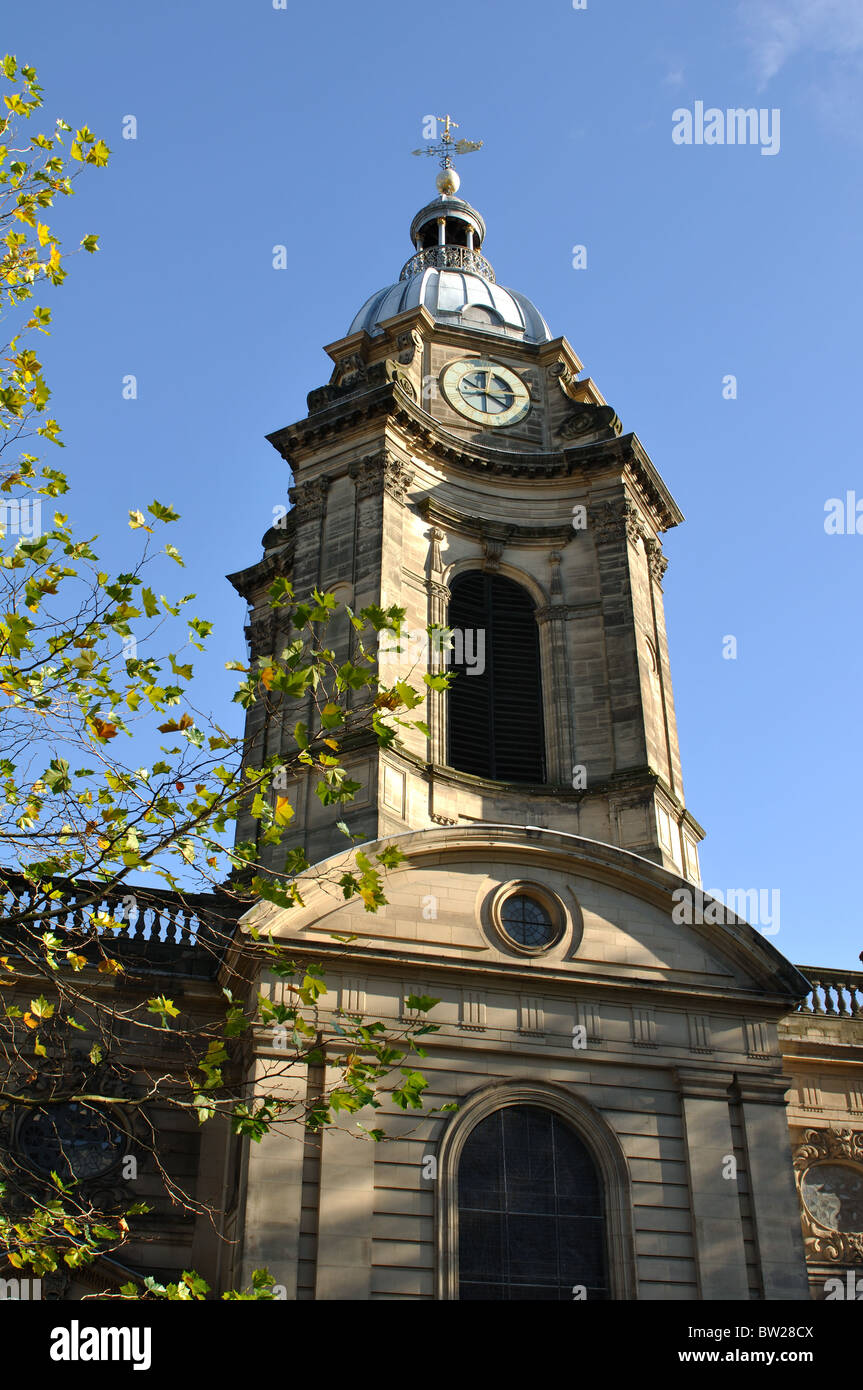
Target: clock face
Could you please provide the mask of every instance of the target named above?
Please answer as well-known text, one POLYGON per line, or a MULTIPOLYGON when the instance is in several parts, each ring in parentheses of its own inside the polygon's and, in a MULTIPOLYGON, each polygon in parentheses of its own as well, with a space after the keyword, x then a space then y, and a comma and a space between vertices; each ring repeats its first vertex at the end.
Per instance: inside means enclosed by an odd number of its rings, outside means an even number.
POLYGON ((527 387, 516 373, 497 363, 486 359, 472 358, 450 363, 441 375, 441 389, 448 402, 462 415, 486 426, 497 427, 511 425, 523 419, 530 407, 530 397, 527 387))

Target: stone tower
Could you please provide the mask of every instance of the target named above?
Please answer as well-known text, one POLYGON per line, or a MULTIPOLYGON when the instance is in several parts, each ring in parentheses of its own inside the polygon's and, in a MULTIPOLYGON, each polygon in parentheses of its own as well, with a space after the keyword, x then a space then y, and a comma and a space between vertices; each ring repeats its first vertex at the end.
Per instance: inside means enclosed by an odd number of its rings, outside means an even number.
MULTIPOLYGON (((806 993, 807 981, 762 935, 732 913, 679 915, 679 903, 697 899, 699 828, 684 804, 663 610, 661 533, 683 519, 648 456, 527 297, 499 285, 484 252, 485 224, 445 165, 436 197, 411 222, 412 251, 397 282, 371 295, 330 353, 332 380, 309 395, 307 418, 270 436, 294 474, 293 509, 266 534, 264 559, 232 580, 251 605, 251 652, 262 657, 285 645, 266 591, 283 574, 301 597, 318 585, 358 611, 368 604, 405 609, 407 632, 418 639, 431 624, 451 628, 458 675, 450 690, 428 693, 425 725, 387 747, 342 744, 341 757, 362 789, 347 810, 325 808, 300 779, 291 787, 296 835, 312 865, 295 908, 259 902, 241 925, 270 934, 291 959, 324 963, 327 986, 315 1014, 327 1061, 319 1076, 281 1075, 277 1039, 259 1028, 247 1080, 256 1094, 295 1100, 305 1086, 338 1086, 344 1014, 376 1019, 396 1034, 412 1016, 414 994, 435 1000, 422 1068, 432 1100, 423 1115, 403 1113, 393 1098, 379 1109, 339 1115, 318 1139, 270 1136, 243 1151, 232 1278, 243 1283, 264 1263, 291 1299, 573 1299, 795 1299, 809 1296, 787 1125, 778 1026, 806 993), (398 843, 403 859, 385 878, 386 903, 375 914, 331 891, 331 870, 351 855, 335 823, 343 814, 363 840, 398 843), (356 1129, 374 1116, 388 1142, 365 1142, 356 1129)), ((383 680, 436 670, 445 653, 408 646, 380 654, 383 680)), ((265 755, 289 752, 293 718, 266 725, 259 707, 249 714, 249 732, 265 755)), ((283 1003, 284 983, 265 972, 256 987, 283 1003)), ((345 618, 327 644, 348 654, 351 630, 345 618)))
MULTIPOLYGON (((277 574, 290 578, 299 597, 320 586, 357 611, 369 603, 405 608, 410 639, 402 652, 381 656, 384 676, 434 669, 447 657, 421 647, 429 623, 456 628, 455 658, 466 600, 453 607, 453 587, 467 573, 499 576, 497 634, 489 632, 478 609, 477 631, 464 634, 462 682, 466 704, 489 698, 481 680, 497 679, 501 709, 510 708, 510 744, 529 726, 538 745, 533 761, 516 758, 513 775, 464 754, 476 731, 447 729, 447 694, 428 694, 428 740, 414 730, 387 752, 371 744, 353 749, 344 760, 363 789, 349 813, 353 831, 369 839, 434 825, 521 824, 561 830, 637 852, 697 882, 697 846, 703 832, 685 807, 663 608, 661 534, 683 518, 637 436, 626 432, 564 337, 554 337, 541 314, 524 294, 501 287, 483 251, 487 227, 480 213, 455 194, 452 178, 443 193, 419 211, 410 226, 412 251, 396 283, 373 294, 354 317, 346 336, 326 348, 335 365, 329 382, 308 396, 308 416, 268 437, 293 471, 292 510, 265 535, 263 560, 230 578, 249 603, 252 656, 272 652, 279 640, 278 617, 268 607, 267 590, 277 574), (533 633, 534 647, 510 654, 523 673, 518 690, 501 682, 502 646, 514 603, 533 633)), ((322 807, 306 782, 293 787, 296 836, 313 864, 345 845, 334 824, 342 811, 322 807)), ((251 714, 249 728, 274 754, 279 733, 259 728, 260 711, 251 714)), ((348 652, 347 619, 331 635, 348 652)))

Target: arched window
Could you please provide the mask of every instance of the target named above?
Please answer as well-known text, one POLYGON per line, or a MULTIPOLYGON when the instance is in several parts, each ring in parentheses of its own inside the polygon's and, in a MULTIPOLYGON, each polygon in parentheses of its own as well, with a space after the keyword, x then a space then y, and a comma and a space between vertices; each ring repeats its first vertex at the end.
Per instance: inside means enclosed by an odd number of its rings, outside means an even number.
POLYGON ((506 577, 479 571, 469 571, 453 580, 448 624, 454 633, 452 669, 458 672, 448 692, 449 765, 456 769, 495 780, 540 783, 545 780, 543 715, 539 646, 534 604, 526 590, 506 577))
POLYGON ((603 1300, 609 1298, 603 1185, 590 1152, 571 1126, 553 1111, 536 1105, 514 1105, 495 1110, 474 1126, 464 1143, 458 1162, 458 1297, 463 1300, 603 1300))

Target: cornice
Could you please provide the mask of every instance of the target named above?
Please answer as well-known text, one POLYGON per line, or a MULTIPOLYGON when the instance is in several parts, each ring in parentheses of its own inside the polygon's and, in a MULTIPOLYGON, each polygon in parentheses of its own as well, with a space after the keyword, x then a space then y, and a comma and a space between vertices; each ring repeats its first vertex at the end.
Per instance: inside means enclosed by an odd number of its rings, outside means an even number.
POLYGON ((523 545, 532 543, 544 547, 560 547, 569 543, 575 535, 567 517, 567 525, 530 526, 512 522, 501 522, 467 514, 455 508, 444 505, 431 496, 426 496, 418 503, 418 509, 428 524, 487 540, 499 541, 504 544, 514 542, 523 545))
POLYGON ((245 568, 227 575, 227 580, 244 599, 259 585, 272 582, 275 578, 285 573, 293 561, 296 526, 296 511, 292 510, 283 515, 278 523, 268 529, 262 539, 265 553, 260 560, 245 568))
POLYGON ((344 398, 324 406, 304 420, 266 436, 284 459, 297 470, 297 461, 303 454, 313 451, 338 434, 356 428, 381 415, 388 415, 404 432, 406 436, 440 462, 475 473, 532 481, 580 478, 588 482, 592 476, 611 470, 629 473, 655 515, 658 530, 666 530, 680 523, 684 517, 636 435, 629 433, 612 439, 550 451, 522 451, 469 442, 445 429, 409 397, 399 376, 373 387, 352 391, 344 398))

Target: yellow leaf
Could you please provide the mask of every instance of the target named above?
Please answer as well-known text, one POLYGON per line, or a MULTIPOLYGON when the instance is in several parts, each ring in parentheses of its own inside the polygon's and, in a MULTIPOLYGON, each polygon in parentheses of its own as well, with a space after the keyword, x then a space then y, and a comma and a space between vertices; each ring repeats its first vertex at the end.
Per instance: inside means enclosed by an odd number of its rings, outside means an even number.
POLYGON ((144 514, 139 510, 129 510, 129 525, 131 529, 143 529, 151 533, 153 529, 146 525, 146 520, 144 514))
POLYGON ((47 225, 39 223, 37 229, 37 234, 40 245, 44 246, 51 238, 50 230, 47 225))
POLYGON ((264 668, 261 672, 260 678, 261 682, 268 690, 272 688, 272 685, 276 675, 276 668, 271 665, 264 668))
POLYGON ((38 1056, 47 1057, 47 1053, 44 1046, 37 1037, 34 1041, 34 1051, 38 1056))
POLYGON ((112 958, 107 958, 102 960, 97 968, 98 973, 114 976, 119 975, 124 973, 124 969, 120 962, 112 958))
POLYGON ((291 820, 295 813, 288 798, 280 796, 276 798, 274 819, 277 824, 286 824, 291 820))
POLYGON ((38 1027, 38 1022, 29 1011, 23 1015, 23 1021, 28 1028, 34 1029, 38 1027))

